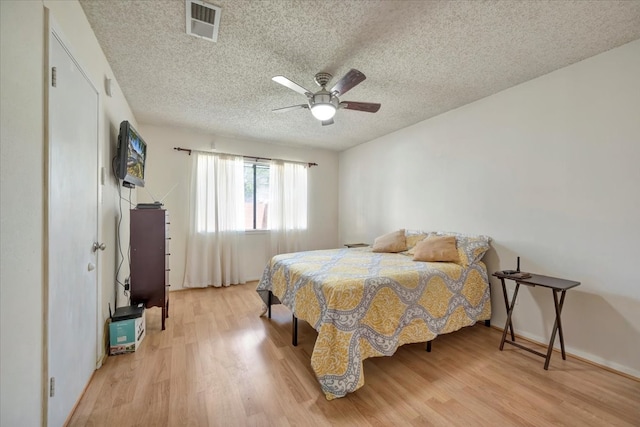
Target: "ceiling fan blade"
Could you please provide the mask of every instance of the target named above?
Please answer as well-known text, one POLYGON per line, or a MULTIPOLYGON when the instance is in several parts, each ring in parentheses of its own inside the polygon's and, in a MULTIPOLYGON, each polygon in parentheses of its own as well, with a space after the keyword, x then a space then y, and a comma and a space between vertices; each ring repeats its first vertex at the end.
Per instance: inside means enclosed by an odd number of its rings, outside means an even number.
POLYGON ((298 109, 307 109, 309 108, 308 104, 302 104, 298 105, 280 108, 272 110, 272 111, 277 113, 286 112, 298 109))
POLYGON ((340 79, 333 87, 329 92, 335 93, 339 96, 344 95, 348 91, 366 79, 366 76, 361 72, 355 69, 352 69, 340 79))
POLYGON ((322 121, 322 126, 326 126, 329 125, 334 124, 334 120, 333 119, 329 119, 329 120, 322 121))
POLYGON ((339 105, 340 108, 348 109, 366 112, 373 113, 377 112, 380 108, 382 104, 376 103, 359 102, 349 101, 342 101, 339 105))
POLYGON ((272 78, 273 81, 293 90, 306 96, 311 96, 313 93, 303 87, 283 76, 276 76, 272 78))

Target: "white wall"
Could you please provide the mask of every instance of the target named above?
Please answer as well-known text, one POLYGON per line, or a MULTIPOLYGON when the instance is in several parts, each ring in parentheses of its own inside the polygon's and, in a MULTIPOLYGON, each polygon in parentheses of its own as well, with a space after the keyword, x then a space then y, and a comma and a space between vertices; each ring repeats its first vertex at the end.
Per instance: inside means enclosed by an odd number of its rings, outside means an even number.
MULTIPOLYGON (((493 249, 485 259, 490 271, 515 267, 516 256, 520 255, 523 270, 581 281, 583 285, 568 292, 562 319, 568 352, 640 377, 640 280, 634 269, 640 255, 640 49, 640 41, 636 41, 341 153, 340 160, 340 238, 345 241, 372 241, 375 236, 400 228, 457 231, 491 236, 493 249)), ((545 343, 553 323, 553 300, 550 290, 525 288, 514 313, 516 332, 545 343)), ((499 282, 493 280, 493 324, 502 327, 506 318, 499 282)), ((550 368, 559 363, 559 357, 554 355, 550 368)))
POLYGON ((4 2, 0 3, 0 154, 0 373, 0 425, 14 425, 35 426, 41 423, 41 372, 43 352, 43 330, 42 321, 43 299, 42 289, 43 269, 43 84, 42 52, 44 48, 43 33, 23 24, 24 16, 38 28, 42 26, 44 13, 40 2, 4 2), (18 49, 17 40, 24 45, 28 45, 31 49, 18 49))
MULTIPOLYGON (((338 152, 315 149, 297 148, 261 142, 228 138, 181 129, 142 124, 138 130, 147 143, 147 168, 145 174, 145 189, 138 192, 139 201, 153 202, 151 195, 158 199, 162 198, 177 184, 163 202, 170 215, 171 251, 171 263, 170 281, 172 290, 181 289, 184 277, 186 240, 188 229, 189 166, 191 159, 187 153, 175 151, 173 147, 179 147, 203 150, 210 150, 214 142, 216 151, 236 154, 319 163, 309 169, 308 181, 309 249, 322 249, 338 247, 338 178, 338 152)), ((268 251, 268 234, 264 232, 247 233, 246 240, 245 263, 247 280, 255 280, 259 279, 269 258, 268 251)))
MULTIPOLYGON (((1 280, 0 293, 1 312, 0 327, 0 426, 40 426, 44 420, 43 405, 45 366, 43 312, 46 305, 44 260, 47 256, 44 240, 44 207, 46 203, 46 191, 43 184, 44 148, 44 63, 45 17, 43 4, 50 9, 68 43, 72 53, 100 92, 99 140, 100 164, 107 169, 105 185, 101 187, 101 240, 107 244, 107 250, 101 253, 99 261, 102 301, 101 322, 108 317, 107 304, 114 302, 116 253, 115 245, 118 210, 117 181, 110 172, 110 163, 115 151, 119 122, 126 119, 135 122, 130 109, 115 80, 108 64, 79 4, 75 1, 0 1, 1 52, 0 57, 1 106, 0 110, 1 154, 0 276, 1 280), (104 94, 104 77, 114 78, 114 95, 110 98, 104 94)), ((128 214, 123 229, 128 230, 128 214)), ((122 237, 128 242, 128 232, 122 237)))

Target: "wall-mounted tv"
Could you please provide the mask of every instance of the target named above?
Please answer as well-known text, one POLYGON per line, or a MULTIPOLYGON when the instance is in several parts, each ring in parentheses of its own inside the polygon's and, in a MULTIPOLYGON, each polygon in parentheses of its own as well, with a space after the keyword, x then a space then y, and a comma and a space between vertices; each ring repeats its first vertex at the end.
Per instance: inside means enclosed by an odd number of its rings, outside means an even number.
POLYGON ((139 134, 131 125, 128 121, 123 121, 120 126, 115 168, 117 177, 123 180, 123 186, 130 187, 140 186, 144 188, 145 178, 146 144, 139 134))

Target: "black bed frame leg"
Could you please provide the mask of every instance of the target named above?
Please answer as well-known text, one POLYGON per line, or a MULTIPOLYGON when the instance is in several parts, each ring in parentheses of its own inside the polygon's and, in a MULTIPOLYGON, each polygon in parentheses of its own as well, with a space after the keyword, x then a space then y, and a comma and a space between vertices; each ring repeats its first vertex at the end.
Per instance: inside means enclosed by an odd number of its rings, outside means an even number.
POLYGON ((426 351, 431 353, 432 343, 433 340, 429 341, 427 341, 426 351))
POLYGON ((272 292, 270 291, 268 291, 268 318, 271 319, 271 315, 272 297, 272 292))
POLYGON ((491 326, 491 322, 489 318, 488 320, 485 320, 484 323, 486 327, 490 327, 491 326))
POLYGON ((292 317, 293 323, 292 321, 293 326, 292 337, 292 344, 293 346, 297 346, 297 339, 298 325, 298 321, 297 317, 293 314, 292 317))

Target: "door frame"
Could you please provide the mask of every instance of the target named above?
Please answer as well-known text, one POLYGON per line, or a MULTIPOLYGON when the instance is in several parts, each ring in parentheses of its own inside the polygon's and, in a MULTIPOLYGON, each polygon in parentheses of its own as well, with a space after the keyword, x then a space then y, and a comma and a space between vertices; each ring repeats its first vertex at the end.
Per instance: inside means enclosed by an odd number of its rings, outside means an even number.
MULTIPOLYGON (((77 59, 71 44, 48 7, 44 6, 44 89, 43 93, 44 149, 44 156, 43 227, 43 335, 42 396, 43 426, 47 426, 49 422, 48 404, 49 400, 49 339, 50 335, 49 320, 50 308, 49 293, 51 284, 50 280, 49 259, 50 251, 49 226, 51 218, 50 206, 51 158, 50 148, 51 142, 51 124, 49 106, 52 75, 51 74, 51 53, 50 38, 55 37, 60 43, 85 79, 96 93, 96 127, 95 131, 96 157, 96 238, 98 242, 103 242, 102 229, 102 188, 104 184, 102 162, 102 152, 100 140, 102 102, 100 92, 80 60, 77 59)), ((95 369, 100 368, 103 360, 102 345, 104 338, 104 330, 101 326, 102 312, 102 280, 101 251, 96 251, 96 310, 95 327, 96 331, 95 356, 95 369)), ((74 407, 68 418, 74 412, 74 407)))

